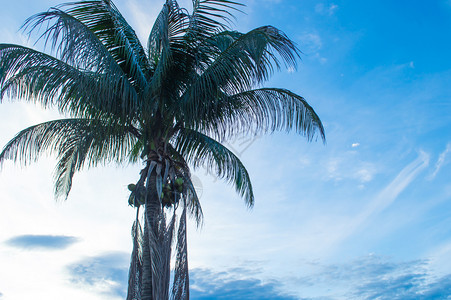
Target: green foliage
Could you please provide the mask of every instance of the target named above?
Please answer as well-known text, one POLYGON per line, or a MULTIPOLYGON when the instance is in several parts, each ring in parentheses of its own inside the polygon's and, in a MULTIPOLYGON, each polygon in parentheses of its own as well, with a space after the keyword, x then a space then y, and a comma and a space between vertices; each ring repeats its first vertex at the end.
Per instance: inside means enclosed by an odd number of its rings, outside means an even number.
POLYGON ((128 298, 168 299, 171 249, 176 218, 175 211, 179 205, 184 206, 177 232, 177 255, 173 294, 174 299, 189 299, 189 289, 186 240, 186 211, 190 212, 199 225, 202 219, 202 209, 190 176, 189 164, 195 168, 205 166, 233 185, 249 206, 254 204, 254 196, 248 172, 238 157, 220 142, 237 134, 255 134, 293 130, 311 140, 318 136, 324 140, 324 129, 318 116, 304 98, 288 90, 277 88, 262 88, 262 84, 277 70, 283 67, 296 68, 299 51, 294 43, 281 31, 271 26, 262 26, 244 34, 229 28, 234 14, 243 5, 229 0, 194 0, 192 13, 180 7, 175 0, 166 1, 151 30, 145 50, 135 32, 110 0, 93 0, 68 3, 28 18, 23 28, 31 35, 42 29, 38 37, 46 46, 47 52, 42 52, 18 45, 0 44, 0 100, 6 97, 39 103, 46 108, 56 108, 70 118, 43 123, 24 129, 6 145, 0 155, 0 164, 7 158, 26 164, 34 161, 45 152, 57 156, 55 172, 55 196, 68 198, 75 172, 104 163, 142 162, 144 166, 137 183, 128 185, 130 191, 129 204, 138 208, 145 204, 145 224, 143 233, 137 216, 133 231, 134 247, 130 272, 128 298), (167 227, 164 209, 173 209, 173 214, 167 227))
POLYGON ((51 55, 18 45, 0 44, 0 95, 41 103, 45 107, 56 107, 62 112, 72 115, 74 119, 60 120, 30 127, 17 135, 4 149, 0 156, 0 161, 10 158, 27 162, 34 160, 45 151, 56 154, 58 158, 56 173, 56 195, 66 197, 70 190, 73 174, 82 167, 113 161, 148 159, 152 152, 165 155, 176 161, 214 169, 217 175, 231 182, 250 206, 253 202, 252 186, 247 171, 235 155, 218 142, 235 134, 246 132, 251 134, 293 129, 311 140, 318 133, 324 140, 324 131, 318 116, 303 98, 288 90, 258 87, 283 65, 295 68, 299 52, 294 43, 281 31, 271 26, 259 27, 247 33, 232 31, 229 27, 232 12, 241 6, 238 2, 219 0, 195 0, 192 13, 180 8, 176 1, 167 0, 151 31, 145 51, 134 31, 111 1, 95 0, 69 3, 36 15, 27 20, 23 28, 31 34, 44 27, 44 32, 39 36, 50 49, 51 55), (176 158, 169 148, 180 153, 176 158))

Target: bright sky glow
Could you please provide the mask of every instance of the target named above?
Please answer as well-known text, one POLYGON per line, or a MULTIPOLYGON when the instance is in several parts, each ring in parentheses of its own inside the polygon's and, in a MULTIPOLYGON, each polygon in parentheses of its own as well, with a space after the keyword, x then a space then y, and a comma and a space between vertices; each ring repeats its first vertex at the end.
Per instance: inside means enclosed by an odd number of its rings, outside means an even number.
MULTIPOLYGON (((317 142, 307 143, 302 137, 285 133, 230 141, 230 145, 246 165, 253 181, 256 202, 254 209, 248 209, 232 188, 201 169, 195 172, 201 186, 205 225, 197 230, 192 222, 188 236, 192 299, 446 299, 451 293, 451 62, 448 55, 451 44, 451 2, 446 0, 420 1, 347 1, 249 0, 243 14, 237 14, 236 29, 243 31, 269 24, 278 27, 297 43, 303 53, 298 70, 280 70, 265 86, 287 88, 305 97, 322 119, 326 129, 327 145, 317 142)), ((75 174, 74 186, 67 202, 57 203, 53 199, 52 172, 55 161, 50 157, 45 157, 25 168, 7 161, 2 167, 0 177, 0 300, 29 299, 124 299, 131 241, 130 232, 135 212, 128 205, 127 184, 137 181, 140 166, 105 166, 75 174)), ((33 46, 18 30, 27 17, 61 3, 55 0, 17 0, 4 2, 0 11, 0 42, 33 46)), ((4 145, 19 131, 30 125, 60 117, 56 112, 44 111, 32 104, 4 100, 0 105, 0 145, 4 145)), ((162 4, 161 0, 116 0, 116 4, 144 41, 162 4)), ((188 7, 189 0, 179 2, 188 7)))

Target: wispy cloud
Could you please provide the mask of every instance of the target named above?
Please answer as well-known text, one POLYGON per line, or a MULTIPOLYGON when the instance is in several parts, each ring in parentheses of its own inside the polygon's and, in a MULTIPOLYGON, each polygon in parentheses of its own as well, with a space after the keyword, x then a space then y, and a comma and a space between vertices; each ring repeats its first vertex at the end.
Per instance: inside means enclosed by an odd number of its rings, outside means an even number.
POLYGON ((428 271, 428 260, 414 260, 397 262, 382 256, 372 254, 341 264, 317 265, 318 271, 312 275, 297 278, 298 282, 301 286, 308 286, 312 293, 319 298, 327 295, 334 299, 445 299, 450 294, 451 284, 451 273, 444 276, 438 276, 428 271))
POLYGON ((325 176, 327 175, 324 179, 328 181, 331 180, 337 182, 345 180, 350 180, 357 181, 362 184, 368 183, 373 180, 375 174, 378 172, 377 167, 374 163, 365 161, 358 160, 357 152, 353 150, 346 153, 331 157, 325 163, 324 169, 326 170, 325 176))
POLYGON ((311 271, 306 275, 306 267, 299 271, 300 277, 292 273, 276 280, 268 279, 265 283, 258 279, 254 271, 244 268, 226 269, 222 272, 217 272, 207 269, 194 269, 190 271, 191 285, 191 294, 194 299, 275 299, 279 300, 304 299, 432 299, 446 299, 451 289, 451 273, 443 276, 437 276, 428 270, 429 261, 425 259, 402 261, 395 261, 388 257, 370 254, 350 261, 337 264, 322 264, 318 262, 310 262, 311 271), (290 282, 297 287, 296 296, 287 294, 285 285, 290 282))
POLYGON ((319 63, 323 64, 327 62, 327 58, 323 56, 320 52, 320 51, 323 47, 323 41, 321 37, 318 33, 314 32, 308 32, 299 36, 300 49, 302 50, 304 54, 315 60, 321 62, 319 63))
MULTIPOLYGON (((248 278, 252 271, 240 268, 234 268, 226 269, 221 272, 217 272, 207 269, 194 268, 190 272, 190 290, 191 298, 196 299, 253 299, 294 300, 299 298, 288 295, 280 289, 281 285, 278 281, 264 282, 256 278, 248 278)), ((111 297, 124 298, 127 290, 128 270, 128 263, 129 255, 125 253, 107 253, 94 257, 90 257, 80 261, 67 267, 70 275, 72 283, 98 294, 105 295, 111 297)))
POLYGON ((353 290, 348 294, 350 299, 432 299, 425 295, 435 294, 436 299, 442 299, 449 294, 450 283, 448 277, 450 275, 437 279, 427 272, 428 260, 417 260, 402 262, 394 262, 382 257, 370 255, 366 257, 353 262, 349 265, 343 265, 337 268, 346 276, 346 273, 353 272, 351 275, 352 280, 353 290))
POLYGON ((429 164, 429 155, 424 152, 420 152, 418 157, 412 162, 402 169, 395 179, 390 182, 357 218, 359 224, 371 216, 383 210, 393 203, 400 193, 405 190, 408 185, 417 177, 419 173, 425 169, 429 164))
POLYGON ((326 5, 323 3, 318 3, 315 7, 315 12, 322 15, 326 15, 331 16, 337 11, 338 7, 338 5, 334 4, 326 5))
MULTIPOLYGON (((367 223, 378 214, 389 207, 397 198, 409 185, 429 164, 429 155, 424 152, 420 152, 417 158, 402 169, 394 179, 370 201, 368 205, 361 210, 361 212, 354 216, 349 218, 348 222, 343 222, 340 230, 336 232, 336 234, 328 239, 329 246, 327 247, 332 249, 334 244, 335 245, 339 244, 366 226, 367 223)), ((363 171, 362 170, 360 176, 371 176, 363 171)))
POLYGON ((69 236, 40 235, 39 235, 19 235, 21 236, 16 236, 4 242, 9 245, 14 247, 19 248, 30 250, 38 249, 55 250, 59 250, 64 249, 70 246, 79 241, 79 239, 75 237, 69 236))
POLYGON ((451 143, 448 143, 446 149, 440 154, 438 159, 435 165, 435 168, 433 172, 428 178, 430 180, 434 179, 440 170, 445 164, 447 162, 446 159, 448 155, 451 151, 451 143))
POLYGON ((451 273, 441 277, 437 277, 430 273, 426 269, 428 262, 424 260, 418 260, 400 263, 387 262, 389 267, 388 272, 377 272, 369 278, 362 277, 361 284, 357 285, 353 292, 351 292, 349 298, 356 299, 424 299, 448 299, 451 292, 451 273))
POLYGON ((190 271, 191 289, 190 294, 193 299, 253 299, 294 300, 299 298, 284 294, 277 288, 282 285, 277 281, 265 283, 258 279, 237 279, 236 274, 246 273, 246 270, 227 270, 219 274, 207 269, 194 269, 190 271), (231 274, 234 278, 233 279, 229 278, 231 274))
POLYGON ((373 175, 371 171, 367 169, 361 169, 356 172, 356 178, 357 178, 363 183, 369 182, 373 179, 373 175))
POLYGON ((116 252, 114 253, 108 253, 93 257, 86 258, 78 262, 68 266, 67 268, 71 277, 71 282, 82 287, 90 290, 94 293, 102 294, 111 297, 116 297, 124 299, 126 295, 128 278, 128 268, 129 254, 120 252, 116 252))
POLYGON ((300 36, 301 43, 301 47, 304 52, 307 52, 307 54, 311 53, 315 53, 319 51, 322 48, 323 44, 321 37, 319 34, 313 32, 309 32, 304 34, 300 36))

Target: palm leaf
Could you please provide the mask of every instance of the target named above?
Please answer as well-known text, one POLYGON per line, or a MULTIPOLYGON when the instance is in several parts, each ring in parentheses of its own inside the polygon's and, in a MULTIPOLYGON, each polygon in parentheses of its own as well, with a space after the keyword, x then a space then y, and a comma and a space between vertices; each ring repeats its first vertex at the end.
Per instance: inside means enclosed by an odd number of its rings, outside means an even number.
POLYGON ((252 206, 254 202, 254 197, 250 178, 246 169, 237 156, 220 143, 209 137, 199 132, 185 128, 180 130, 176 140, 174 148, 190 163, 196 168, 203 165, 212 170, 215 170, 216 175, 220 178, 224 178, 234 185, 236 190, 244 199, 248 206, 252 206))
MULTIPOLYGON (((147 81, 147 74, 150 69, 150 66, 142 46, 135 32, 127 22, 116 7, 111 1, 103 0, 95 0, 93 1, 81 1, 62 5, 66 12, 78 20, 91 31, 107 50, 125 74, 127 74, 129 81, 136 87, 137 91, 143 91, 147 81)), ((72 37, 64 37, 70 40, 72 37)))
POLYGON ((205 54, 198 66, 200 70, 192 74, 192 81, 182 98, 180 107, 189 124, 195 123, 201 117, 208 123, 208 117, 213 113, 217 112, 218 102, 222 99, 217 96, 223 93, 230 95, 246 91, 268 79, 273 71, 273 65, 280 67, 279 57, 287 66, 295 68, 298 50, 292 41, 287 38, 282 32, 271 26, 265 26, 253 30, 245 34, 234 32, 218 34, 205 41, 200 47, 205 54))
POLYGON ((262 88, 239 93, 231 96, 223 95, 218 102, 216 114, 212 113, 207 121, 202 122, 207 126, 200 126, 200 129, 220 138, 229 137, 238 134, 252 134, 256 135, 264 133, 271 133, 277 131, 289 131, 293 130, 297 133, 303 135, 310 141, 318 135, 325 142, 325 135, 324 128, 319 117, 314 110, 307 102, 304 98, 286 89, 274 88, 262 88))
POLYGON ((0 44, 0 97, 3 98, 7 94, 13 98, 17 97, 21 99, 39 101, 44 107, 57 106, 61 112, 67 112, 77 116, 113 115, 122 119, 129 119, 136 114, 137 106, 137 93, 124 78, 116 76, 114 72, 108 72, 104 70, 91 71, 81 70, 49 55, 23 46, 4 44, 0 44))
POLYGON ((244 5, 237 2, 225 0, 193 0, 193 12, 191 16, 190 33, 200 40, 216 32, 226 30, 228 29, 227 23, 231 23, 232 14, 229 10, 241 11, 237 7, 244 5))
POLYGON ((58 162, 55 171, 55 195, 57 198, 62 196, 66 198, 71 188, 73 175, 85 166, 92 167, 102 162, 106 163, 114 161, 121 162, 127 158, 133 141, 133 136, 124 128, 118 125, 114 126, 102 122, 85 119, 63 119, 43 123, 32 126, 19 132, 4 148, 0 155, 0 164, 6 159, 18 161, 25 165, 37 160, 40 155, 45 152, 57 155, 58 162))
MULTIPOLYGON (((170 154, 179 167, 177 172, 177 176, 182 178, 186 184, 186 191, 184 194, 185 201, 191 216, 193 216, 198 226, 202 225, 203 218, 203 214, 199 199, 191 178, 189 167, 183 156, 179 152, 175 150, 171 144, 168 144, 167 147, 170 154)), ((171 142, 175 143, 176 139, 174 138, 171 142)))

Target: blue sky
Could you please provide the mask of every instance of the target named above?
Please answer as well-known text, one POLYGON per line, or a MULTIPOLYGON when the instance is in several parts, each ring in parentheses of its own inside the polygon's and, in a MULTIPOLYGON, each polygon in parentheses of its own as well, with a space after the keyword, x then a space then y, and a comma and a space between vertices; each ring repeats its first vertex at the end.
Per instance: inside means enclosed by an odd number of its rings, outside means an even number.
MULTIPOLYGON (((190 223, 189 248, 192 299, 447 299, 451 293, 451 119, 451 61, 448 56, 451 45, 451 1, 331 1, 249 0, 243 14, 237 14, 236 28, 243 32, 268 23, 278 27, 297 43, 303 53, 298 70, 281 70, 265 85, 287 88, 305 97, 321 117, 326 129, 327 145, 317 142, 309 143, 294 134, 279 133, 252 139, 242 137, 228 142, 248 168, 253 182, 256 201, 254 209, 248 209, 232 188, 202 169, 195 171, 205 215, 205 224, 200 230, 190 223)), ((25 168, 9 163, 4 164, 0 173, 0 229, 0 299, 70 299, 123 299, 131 243, 130 232, 134 212, 127 204, 127 184, 138 179, 139 166, 106 166, 76 174, 73 190, 67 202, 58 203, 53 200, 52 175, 54 160, 50 157, 44 157, 36 163, 25 168)), ((17 30, 26 18, 61 2, 50 0, 29 1, 17 0, 3 3, 0 12, 0 41, 32 45, 17 30)), ((0 144, 4 145, 17 132, 27 126, 58 117, 57 113, 20 102, 3 101, 0 107, 0 144)), ((144 41, 163 1, 122 0, 115 2, 144 41)))

